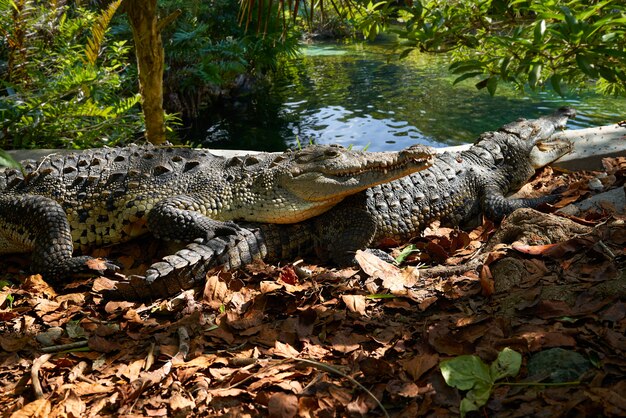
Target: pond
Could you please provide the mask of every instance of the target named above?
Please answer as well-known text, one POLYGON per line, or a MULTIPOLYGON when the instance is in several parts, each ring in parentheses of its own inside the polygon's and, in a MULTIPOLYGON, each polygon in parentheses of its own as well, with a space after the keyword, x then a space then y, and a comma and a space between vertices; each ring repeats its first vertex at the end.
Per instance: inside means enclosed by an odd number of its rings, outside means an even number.
POLYGON ((395 58, 391 43, 342 45, 332 44, 316 44, 303 48, 301 56, 285 65, 274 75, 268 92, 236 102, 223 109, 209 111, 187 136, 195 138, 204 147, 276 151, 306 143, 333 143, 376 151, 401 149, 415 143, 437 146, 457 145, 474 141, 480 133, 495 129, 519 117, 534 118, 551 112, 564 105, 573 106, 580 115, 567 126, 574 129, 614 123, 624 118, 626 98, 607 97, 588 92, 581 95, 571 94, 564 98, 550 91, 532 93, 515 91, 510 87, 499 85, 496 97, 474 87, 476 80, 453 85, 454 76, 448 72, 445 58, 413 53, 403 60, 395 58))

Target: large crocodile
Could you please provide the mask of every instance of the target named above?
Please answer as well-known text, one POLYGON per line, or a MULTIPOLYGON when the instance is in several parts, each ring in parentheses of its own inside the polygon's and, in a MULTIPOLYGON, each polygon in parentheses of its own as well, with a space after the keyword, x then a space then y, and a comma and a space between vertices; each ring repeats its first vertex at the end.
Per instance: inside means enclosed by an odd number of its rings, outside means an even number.
POLYGON ((427 147, 414 146, 397 153, 374 153, 350 150, 336 146, 313 146, 280 154, 263 153, 233 158, 218 157, 205 150, 171 147, 136 146, 93 150, 62 156, 50 156, 38 161, 24 161, 22 170, 8 169, 0 174, 0 253, 32 252, 32 270, 43 274, 53 281, 69 275, 110 272, 115 266, 106 262, 93 262, 89 256, 71 256, 75 247, 84 250, 91 247, 123 242, 149 231, 159 238, 188 242, 198 238, 210 239, 217 235, 235 234, 238 228, 231 220, 245 220, 280 224, 298 222, 323 213, 349 195, 427 167, 432 160, 432 152, 427 147))
POLYGON ((575 116, 575 110, 563 107, 552 115, 533 120, 520 120, 506 125, 496 131, 482 134, 468 151, 439 154, 430 168, 372 188, 350 197, 321 216, 293 225, 258 224, 245 226, 236 236, 215 238, 209 241, 197 242, 151 267, 145 277, 134 277, 128 282, 120 282, 110 296, 126 298, 145 298, 169 295, 190 287, 202 280, 210 267, 221 264, 229 268, 236 268, 255 259, 278 260, 288 259, 311 248, 339 264, 351 264, 355 250, 380 243, 384 240, 402 241, 416 235, 432 221, 438 220, 447 225, 460 225, 482 213, 497 221, 519 207, 535 207, 555 200, 556 196, 547 196, 531 199, 515 199, 504 197, 509 193, 518 189, 541 167, 557 159, 571 150, 570 142, 549 139, 557 129, 564 128, 568 118, 575 116))

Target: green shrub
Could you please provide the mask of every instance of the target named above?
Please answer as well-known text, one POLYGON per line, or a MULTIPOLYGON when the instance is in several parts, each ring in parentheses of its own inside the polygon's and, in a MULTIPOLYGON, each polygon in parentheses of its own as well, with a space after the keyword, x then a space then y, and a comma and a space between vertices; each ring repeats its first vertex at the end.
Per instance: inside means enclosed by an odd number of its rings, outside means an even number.
POLYGON ((41 147, 64 148, 80 148, 128 143, 144 128, 136 92, 136 74, 128 66, 130 46, 125 40, 105 43, 96 42, 95 49, 99 54, 90 58, 86 51, 88 41, 103 41, 106 27, 99 18, 100 14, 78 6, 28 0, 0 0, 0 117, 2 128, 0 135, 0 148, 30 148, 41 147))

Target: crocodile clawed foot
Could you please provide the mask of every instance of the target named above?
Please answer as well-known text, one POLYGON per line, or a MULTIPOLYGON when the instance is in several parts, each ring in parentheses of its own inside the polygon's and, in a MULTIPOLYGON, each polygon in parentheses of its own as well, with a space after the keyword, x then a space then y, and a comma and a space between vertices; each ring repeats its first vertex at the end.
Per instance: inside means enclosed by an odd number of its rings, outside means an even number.
POLYGON ((121 268, 109 260, 102 258, 95 258, 87 256, 73 257, 66 267, 69 274, 75 277, 91 277, 98 276, 113 277, 121 268))
POLYGON ((374 255, 375 256, 383 261, 393 265, 398 265, 398 263, 391 255, 384 251, 380 249, 374 248, 367 248, 365 251, 370 254, 374 255))
POLYGON ((229 221, 224 222, 214 221, 215 223, 210 229, 206 231, 206 236, 205 238, 207 241, 217 236, 225 236, 236 235, 241 229, 235 222, 229 221))

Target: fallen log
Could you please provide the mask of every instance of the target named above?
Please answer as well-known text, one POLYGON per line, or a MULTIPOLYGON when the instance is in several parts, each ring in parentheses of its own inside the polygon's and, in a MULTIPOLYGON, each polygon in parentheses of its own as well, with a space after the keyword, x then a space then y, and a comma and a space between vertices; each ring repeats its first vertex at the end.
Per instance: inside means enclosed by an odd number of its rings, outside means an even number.
MULTIPOLYGON (((557 138, 566 138, 574 143, 574 150, 551 165, 570 170, 602 170, 601 160, 605 157, 626 156, 626 127, 618 124, 575 130, 567 130, 558 134, 557 138)), ((16 160, 37 159, 55 153, 63 154, 75 151, 73 150, 37 149, 39 150, 12 150, 7 152, 16 160)), ((258 153, 257 151, 235 150, 227 150, 213 149, 212 154, 228 157, 239 155, 258 153)), ((442 153, 448 151, 452 152, 461 151, 469 148, 471 144, 466 145, 437 148, 437 151, 442 153)))

